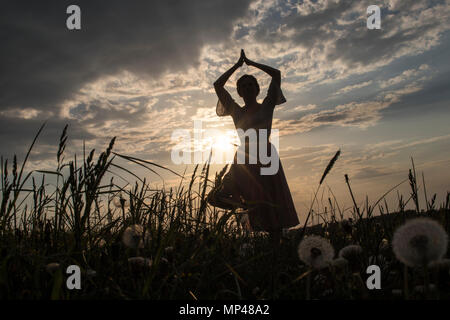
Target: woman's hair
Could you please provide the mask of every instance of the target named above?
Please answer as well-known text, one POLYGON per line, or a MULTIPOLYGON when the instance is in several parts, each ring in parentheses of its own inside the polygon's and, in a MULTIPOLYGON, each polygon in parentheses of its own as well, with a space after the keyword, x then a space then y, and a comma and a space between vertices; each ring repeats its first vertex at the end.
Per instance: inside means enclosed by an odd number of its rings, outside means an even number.
POLYGON ((256 78, 255 77, 251 75, 246 74, 242 76, 237 80, 237 90, 239 95, 241 96, 240 89, 242 81, 246 78, 249 78, 253 80, 256 86, 257 91, 256 95, 257 97, 260 91, 260 88, 256 78))

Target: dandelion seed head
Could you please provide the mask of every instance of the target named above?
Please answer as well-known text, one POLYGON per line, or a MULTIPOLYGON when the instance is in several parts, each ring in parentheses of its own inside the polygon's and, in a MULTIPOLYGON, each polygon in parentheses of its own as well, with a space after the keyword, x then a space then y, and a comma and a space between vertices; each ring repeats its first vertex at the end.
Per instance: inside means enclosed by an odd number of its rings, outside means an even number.
POLYGON ((300 242, 298 249, 298 254, 300 259, 306 264, 311 267, 316 269, 320 269, 328 266, 328 265, 332 260, 334 256, 334 249, 330 243, 325 238, 318 236, 309 236, 300 242))
POLYGON ((428 218, 417 218, 408 221, 397 229, 394 234, 392 245, 394 253, 397 259, 406 265, 412 267, 417 266, 421 266, 442 258, 447 250, 448 238, 446 233, 442 226, 437 222, 428 218))
POLYGON ((143 233, 143 227, 140 225, 132 225, 128 227, 127 227, 123 234, 122 240, 125 245, 130 248, 143 248, 144 245, 142 237, 143 233))
POLYGON ((348 245, 340 250, 338 256, 345 259, 350 260, 358 259, 362 253, 362 247, 358 245, 348 245))

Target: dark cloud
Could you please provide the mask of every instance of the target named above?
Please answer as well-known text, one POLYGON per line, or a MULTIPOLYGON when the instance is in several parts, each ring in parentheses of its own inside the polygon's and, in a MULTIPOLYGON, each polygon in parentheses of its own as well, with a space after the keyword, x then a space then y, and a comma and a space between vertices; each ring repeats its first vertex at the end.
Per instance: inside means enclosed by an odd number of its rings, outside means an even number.
MULTIPOLYGON (((73 97, 85 85, 102 77, 127 71, 144 78, 156 79, 166 72, 183 71, 199 63, 199 56, 204 44, 221 43, 229 39, 233 29, 235 19, 246 14, 250 0, 223 0, 203 1, 199 0, 167 1, 76 1, 81 10, 82 30, 70 31, 66 28, 67 8, 73 1, 19 1, 3 1, 0 13, 0 138, 0 154, 23 154, 40 126, 45 120, 49 120, 40 142, 57 145, 57 140, 67 120, 61 117, 61 103, 73 97), (25 120, 20 111, 30 109, 39 110, 38 115, 25 120)), ((127 109, 115 108, 114 101, 82 101, 70 111, 70 116, 77 120, 71 121, 70 136, 75 139, 94 139, 87 127, 100 127, 107 121, 113 119, 123 119, 128 127, 141 123, 145 118, 147 97, 137 101, 138 106, 132 115, 127 109)))
MULTIPOLYGON (((1 155, 11 160, 14 154, 23 159, 24 154, 26 153, 39 129, 45 123, 42 120, 34 119, 2 118, 0 129, 1 155)), ((68 131, 69 143, 74 140, 84 140, 88 141, 96 138, 74 121, 68 121, 64 122, 57 119, 48 119, 42 132, 38 138, 34 150, 39 150, 40 157, 33 156, 33 160, 41 160, 56 157, 56 150, 65 124, 69 125, 68 131)))
POLYGON ((77 1, 82 13, 82 29, 78 31, 69 31, 66 27, 66 9, 73 1, 10 1, 3 3, 0 13, 0 36, 2 47, 0 54, 0 110, 11 107, 25 107, 54 108, 58 102, 69 97, 84 84, 99 77, 125 70, 142 75, 157 77, 165 71, 177 71, 184 70, 198 63, 199 53, 204 44, 224 41, 231 33, 234 20, 245 14, 250 1, 231 1, 227 0, 205 1, 125 1, 115 0, 106 2, 100 1, 77 1))

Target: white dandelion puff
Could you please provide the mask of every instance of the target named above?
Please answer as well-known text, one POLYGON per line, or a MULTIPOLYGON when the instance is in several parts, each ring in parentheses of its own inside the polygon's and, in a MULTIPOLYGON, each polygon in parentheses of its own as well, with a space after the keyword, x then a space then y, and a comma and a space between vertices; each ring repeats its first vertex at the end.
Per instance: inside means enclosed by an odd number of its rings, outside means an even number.
POLYGON ((350 260, 359 257, 362 253, 362 247, 358 245, 348 245, 340 250, 338 256, 345 259, 350 260))
POLYGON ((350 267, 353 272, 357 272, 361 267, 362 257, 362 247, 358 245, 348 245, 340 250, 338 256, 342 258, 345 258, 349 263, 350 267))
POLYGON ((143 227, 140 225, 135 224, 137 225, 132 225, 126 228, 126 229, 123 234, 122 240, 125 245, 130 248, 143 248, 144 245, 142 237, 143 233, 143 227))
POLYGON ((392 244, 393 250, 397 259, 406 265, 411 267, 418 266, 423 266, 433 261, 441 259, 447 251, 447 234, 441 225, 437 222, 428 218, 416 218, 407 222, 395 231, 392 244))
POLYGON ((328 240, 322 237, 313 235, 306 238, 300 242, 298 249, 298 254, 300 259, 306 264, 311 267, 316 269, 320 269, 328 266, 328 265, 332 260, 334 256, 334 249, 328 240))
POLYGON ((331 261, 331 265, 335 267, 340 269, 344 269, 348 264, 348 260, 344 259, 346 258, 339 257, 331 261))

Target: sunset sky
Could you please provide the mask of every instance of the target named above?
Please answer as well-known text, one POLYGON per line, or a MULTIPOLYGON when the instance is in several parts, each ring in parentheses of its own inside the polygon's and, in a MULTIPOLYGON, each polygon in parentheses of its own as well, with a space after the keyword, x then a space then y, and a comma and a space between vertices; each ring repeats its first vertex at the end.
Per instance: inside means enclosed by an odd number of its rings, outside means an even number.
MULTIPOLYGON (((218 117, 214 111, 218 100, 212 84, 216 79, 238 61, 241 47, 251 60, 279 69, 282 75, 281 86, 287 102, 275 107, 273 125, 280 133, 279 152, 301 223, 324 169, 337 150, 341 149, 341 156, 325 181, 323 199, 321 191, 318 199, 327 205, 330 187, 342 208, 351 206, 351 199, 343 174, 348 174, 357 202, 361 205, 367 194, 371 204, 386 191, 407 177, 413 156, 420 184, 424 173, 429 199, 435 192, 440 205, 450 187, 450 0, 434 1, 387 0, 379 1, 342 0, 278 1, 261 0, 155 1, 19 1, 3 1, 0 13, 0 155, 11 160, 15 153, 21 162, 35 134, 45 120, 47 125, 31 156, 29 169, 50 169, 55 167, 59 136, 65 124, 69 124, 66 160, 82 155, 83 139, 87 149, 104 150, 112 137, 117 136, 114 151, 164 165, 189 178, 195 165, 176 165, 171 160, 171 150, 177 142, 170 139, 175 129, 193 130, 195 120, 202 120, 203 128, 219 129, 223 134, 211 137, 203 146, 206 153, 209 149, 208 142, 233 154, 233 123, 231 117, 218 117), (68 31, 66 7, 76 3, 81 9, 81 30, 68 31), (381 7, 381 30, 368 30, 366 9, 372 3, 381 7)), ((226 87, 238 104, 245 105, 236 90, 236 80, 245 73, 256 76, 261 87, 259 103, 266 95, 270 77, 258 69, 244 65, 229 80, 226 87)), ((163 181, 154 174, 130 165, 133 170, 160 187, 163 181)), ((160 169, 166 187, 179 185, 180 178, 160 169)), ((410 185, 406 182, 397 190, 408 199, 410 185)), ((395 191, 389 195, 390 209, 395 209, 397 195, 395 191)), ((224 164, 212 166, 213 173, 224 164)), ((421 193, 421 208, 425 207, 421 193)))

